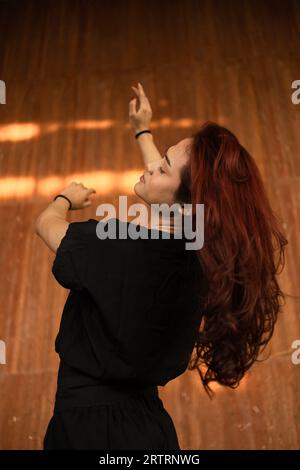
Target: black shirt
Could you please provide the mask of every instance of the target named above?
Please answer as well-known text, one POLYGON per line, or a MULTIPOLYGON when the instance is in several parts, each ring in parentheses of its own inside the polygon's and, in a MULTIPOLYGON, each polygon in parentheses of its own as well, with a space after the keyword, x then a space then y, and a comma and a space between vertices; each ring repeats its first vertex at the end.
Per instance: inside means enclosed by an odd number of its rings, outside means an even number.
POLYGON ((161 231, 138 226, 144 234, 148 234, 149 239, 121 239, 118 235, 119 225, 124 223, 127 227, 131 224, 115 218, 105 222, 90 219, 85 222, 71 222, 59 246, 53 263, 52 272, 59 283, 70 291, 63 311, 58 334, 55 341, 55 349, 63 362, 75 369, 81 374, 85 383, 96 379, 104 383, 131 383, 145 385, 163 385, 183 373, 186 369, 195 343, 196 335, 201 320, 197 297, 197 290, 201 269, 194 250, 185 250, 186 238, 176 239, 174 234, 170 234, 170 239, 163 239, 161 231), (116 224, 117 238, 99 239, 96 232, 97 224, 104 224, 108 229, 108 223, 116 224), (154 232, 158 232, 159 239, 150 238, 154 232))

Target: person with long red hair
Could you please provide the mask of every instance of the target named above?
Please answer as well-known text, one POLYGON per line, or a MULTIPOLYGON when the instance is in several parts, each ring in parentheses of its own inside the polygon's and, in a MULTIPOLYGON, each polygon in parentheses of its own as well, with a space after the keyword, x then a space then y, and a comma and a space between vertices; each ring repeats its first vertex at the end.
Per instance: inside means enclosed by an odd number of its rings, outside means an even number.
POLYGON ((168 220, 159 219, 156 227, 134 225, 151 238, 111 238, 99 239, 97 230, 115 227, 132 228, 132 224, 112 217, 107 223, 95 220, 67 223, 66 218, 69 209, 83 209, 91 204, 89 197, 96 191, 74 182, 62 191, 41 214, 36 223, 36 232, 56 255, 51 269, 57 281, 70 291, 63 313, 54 348, 60 357, 54 412, 44 438, 44 449, 180 449, 175 426, 158 395, 157 385, 163 386, 187 370, 197 370, 208 396, 212 395, 211 382, 215 381, 224 386, 237 387, 245 374, 271 339, 284 295, 278 283, 277 275, 284 264, 284 247, 288 243, 281 230, 279 221, 271 208, 258 168, 254 160, 230 130, 213 122, 207 121, 192 135, 171 146, 163 158, 157 148, 150 130, 152 112, 149 100, 141 84, 132 88, 137 96, 129 102, 129 118, 142 153, 145 167, 144 174, 134 186, 135 194, 150 207, 155 204, 178 205, 183 216, 189 209, 193 227, 197 230, 197 206, 204 203, 204 245, 196 250, 185 250, 185 235, 178 239, 174 213, 168 220), (169 238, 160 238, 168 231, 169 238))
MULTIPOLYGON (((285 296, 279 285, 277 276, 283 269, 285 262, 285 254, 284 249, 288 242, 284 235, 278 218, 271 207, 258 167, 254 159, 230 130, 211 121, 207 121, 189 138, 184 139, 172 147, 175 157, 186 158, 180 169, 180 183, 174 194, 174 200, 181 203, 192 204, 194 215, 196 204, 204 204, 204 245, 197 253, 199 263, 205 276, 205 283, 202 277, 199 286, 199 315, 201 315, 201 325, 197 334, 194 355, 189 364, 189 370, 197 370, 207 393, 211 396, 212 390, 209 384, 214 381, 220 384, 234 388, 238 386, 245 373, 257 359, 273 335, 275 324, 284 302, 285 296)), ((132 118, 138 130, 144 127, 138 123, 142 116, 152 116, 151 106, 140 83, 139 87, 134 89, 140 101, 139 111, 136 110, 136 97, 132 105, 132 118)), ((151 136, 145 134, 142 149, 146 149, 149 156, 149 146, 154 145, 151 136)), ((153 164, 149 157, 149 165, 153 164)))

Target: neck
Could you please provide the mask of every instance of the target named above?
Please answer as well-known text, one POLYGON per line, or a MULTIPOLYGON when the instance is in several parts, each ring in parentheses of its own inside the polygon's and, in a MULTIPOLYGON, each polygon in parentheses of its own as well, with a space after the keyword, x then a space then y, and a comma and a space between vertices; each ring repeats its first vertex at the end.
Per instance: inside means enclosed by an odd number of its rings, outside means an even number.
POLYGON ((151 211, 148 211, 148 221, 143 223, 140 222, 142 227, 143 226, 149 229, 154 229, 167 232, 172 233, 178 232, 182 234, 183 233, 182 224, 182 218, 181 214, 176 214, 175 216, 171 216, 166 218, 163 218, 161 213, 159 213, 158 221, 156 217, 151 218, 151 211))
POLYGON ((180 229, 181 225, 181 216, 180 218, 172 217, 165 219, 163 218, 161 214, 159 215, 159 219, 157 222, 154 218, 151 225, 151 217, 149 218, 148 227, 162 231, 165 231, 170 233, 174 233, 180 229))

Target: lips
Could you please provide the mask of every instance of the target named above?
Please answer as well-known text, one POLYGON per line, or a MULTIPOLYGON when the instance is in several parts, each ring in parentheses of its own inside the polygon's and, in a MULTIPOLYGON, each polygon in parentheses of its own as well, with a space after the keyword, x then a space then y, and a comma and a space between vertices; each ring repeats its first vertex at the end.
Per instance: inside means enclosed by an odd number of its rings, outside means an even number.
POLYGON ((140 181, 144 183, 145 183, 144 175, 143 174, 140 178, 140 181))

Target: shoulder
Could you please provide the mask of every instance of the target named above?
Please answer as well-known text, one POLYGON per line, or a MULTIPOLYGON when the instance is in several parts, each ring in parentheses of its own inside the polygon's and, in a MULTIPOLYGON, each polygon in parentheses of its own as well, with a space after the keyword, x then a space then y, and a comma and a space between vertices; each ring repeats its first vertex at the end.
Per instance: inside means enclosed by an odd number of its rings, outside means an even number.
POLYGON ((70 222, 66 235, 69 236, 83 237, 89 239, 101 238, 101 233, 106 233, 110 235, 114 235, 113 234, 115 226, 118 231, 120 225, 124 224, 124 223, 115 218, 111 218, 105 221, 99 221, 95 219, 91 218, 89 220, 83 221, 70 222))

